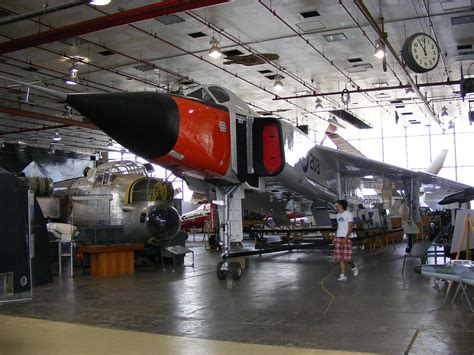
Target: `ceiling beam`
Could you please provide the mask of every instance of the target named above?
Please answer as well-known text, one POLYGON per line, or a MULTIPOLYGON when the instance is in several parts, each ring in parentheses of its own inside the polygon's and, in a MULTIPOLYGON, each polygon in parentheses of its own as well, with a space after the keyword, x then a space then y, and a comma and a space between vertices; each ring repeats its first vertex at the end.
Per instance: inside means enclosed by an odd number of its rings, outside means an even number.
POLYGON ((0 132, 0 136, 4 135, 21 133, 34 132, 49 130, 56 129, 65 128, 70 126, 68 125, 58 125, 56 126, 46 126, 38 128, 33 128, 23 129, 12 131, 8 131, 0 132))
POLYGON ((52 122, 65 125, 78 127, 91 129, 95 130, 99 130, 99 128, 91 122, 78 121, 59 117, 52 116, 34 112, 15 109, 10 107, 0 106, 0 113, 8 114, 13 116, 30 118, 43 121, 52 122))
MULTIPOLYGON (((411 88, 412 86, 408 84, 404 85, 400 85, 383 87, 378 87, 352 90, 344 91, 344 93, 354 94, 367 92, 395 90, 411 88)), ((294 99, 312 97, 324 96, 339 95, 343 94, 343 91, 336 91, 332 92, 326 92, 298 95, 283 97, 276 97, 272 100, 294 99)), ((460 80, 456 81, 447 81, 426 83, 415 84, 419 87, 428 87, 443 86, 456 85, 460 84, 460 80)))
POLYGON ((20 38, 3 43, 0 43, 0 54, 3 54, 69 38, 116 27, 161 16, 174 14, 217 4, 228 2, 230 0, 189 0, 185 1, 171 0, 164 1, 125 11, 119 12, 113 14, 92 19, 51 30, 20 38))
POLYGON ((29 19, 40 16, 43 16, 47 14, 78 6, 86 4, 90 1, 88 0, 73 0, 75 1, 54 6, 48 6, 47 3, 40 9, 29 13, 17 15, 12 15, 4 18, 0 20, 0 26, 17 22, 23 20, 29 19))

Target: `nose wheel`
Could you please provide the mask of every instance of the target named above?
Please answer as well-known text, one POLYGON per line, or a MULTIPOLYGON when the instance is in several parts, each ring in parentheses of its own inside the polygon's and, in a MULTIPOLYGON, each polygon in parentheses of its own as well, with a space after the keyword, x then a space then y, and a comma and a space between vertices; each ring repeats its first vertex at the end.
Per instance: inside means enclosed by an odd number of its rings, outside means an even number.
POLYGON ((236 262, 226 262, 222 261, 217 264, 217 276, 219 280, 224 280, 230 272, 232 279, 236 281, 240 279, 242 274, 242 269, 240 263, 236 262))

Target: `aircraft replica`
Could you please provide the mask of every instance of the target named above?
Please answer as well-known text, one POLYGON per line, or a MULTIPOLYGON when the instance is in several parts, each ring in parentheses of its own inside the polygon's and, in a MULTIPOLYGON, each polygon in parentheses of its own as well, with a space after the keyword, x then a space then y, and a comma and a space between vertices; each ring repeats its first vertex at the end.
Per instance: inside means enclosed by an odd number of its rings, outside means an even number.
POLYGON ((211 208, 209 203, 205 203, 200 206, 194 210, 181 215, 181 229, 185 230, 196 229, 204 229, 206 222, 210 222, 211 212, 211 208))
POLYGON ((78 227, 80 231, 78 241, 85 243, 101 244, 108 243, 143 243, 154 246, 162 244, 168 241, 178 233, 180 226, 180 220, 178 212, 171 204, 174 194, 172 184, 161 179, 149 177, 145 168, 142 164, 130 161, 107 162, 88 170, 84 177, 62 181, 54 184, 52 196, 56 198, 64 199, 66 207, 65 216, 70 223, 78 227))
POLYGON ((447 194, 464 189, 469 186, 424 172, 417 172, 315 144, 308 136, 288 122, 274 117, 260 117, 240 98, 230 90, 216 85, 202 85, 185 96, 176 94, 151 92, 66 94, 39 87, 34 87, 67 103, 93 122, 107 134, 132 152, 169 170, 186 181, 190 189, 209 196, 209 200, 218 205, 219 218, 221 222, 224 245, 223 260, 217 265, 217 277, 223 280, 229 272, 236 281, 241 277, 240 263, 230 261, 230 241, 240 242, 243 238, 242 225, 242 199, 261 213, 271 210, 273 221, 287 220, 285 207, 291 211, 304 212, 319 210, 333 204, 338 198, 346 198, 351 202, 351 192, 364 176, 370 175, 389 178, 402 194, 409 207, 411 221, 419 220, 419 200, 420 188, 426 191, 442 189, 447 194))

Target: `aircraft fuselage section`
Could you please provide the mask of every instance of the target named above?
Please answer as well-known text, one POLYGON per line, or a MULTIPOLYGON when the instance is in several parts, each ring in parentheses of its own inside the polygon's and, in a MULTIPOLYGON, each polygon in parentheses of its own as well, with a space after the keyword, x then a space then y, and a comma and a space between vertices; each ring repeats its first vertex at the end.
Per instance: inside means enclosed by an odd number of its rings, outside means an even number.
POLYGON ((178 137, 174 146, 168 153, 163 156, 150 160, 153 162, 182 175, 188 175, 204 179, 221 178, 227 174, 229 168, 230 158, 230 119, 228 110, 224 107, 218 107, 204 104, 199 101, 176 96, 172 96, 178 108, 180 123, 178 137))

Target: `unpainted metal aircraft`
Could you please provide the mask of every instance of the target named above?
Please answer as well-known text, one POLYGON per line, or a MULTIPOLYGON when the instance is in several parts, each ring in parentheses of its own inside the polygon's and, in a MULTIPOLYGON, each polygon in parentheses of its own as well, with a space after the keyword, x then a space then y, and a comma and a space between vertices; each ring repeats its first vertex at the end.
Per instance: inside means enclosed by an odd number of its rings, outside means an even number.
POLYGON ((84 177, 62 181, 54 184, 53 195, 66 200, 67 209, 66 213, 69 222, 79 227, 80 231, 78 238, 80 242, 97 244, 112 243, 143 243, 153 245, 158 245, 168 241, 179 232, 180 222, 178 211, 171 205, 174 192, 170 183, 157 178, 149 177, 145 168, 142 164, 130 161, 118 161, 101 164, 96 168, 89 169, 84 177))
POLYGON ((413 171, 315 144, 311 139, 289 122, 273 117, 259 117, 243 100, 230 90, 216 85, 202 85, 185 96, 174 94, 151 92, 65 94, 55 92, 54 95, 76 109, 122 145, 134 153, 173 172, 184 179, 192 190, 215 197, 223 227, 224 252, 223 261, 218 264, 217 275, 221 280, 230 272, 235 280, 241 277, 240 264, 229 261, 231 240, 238 241, 242 239, 242 199, 257 210, 271 210, 273 219, 287 219, 284 205, 291 205, 290 211, 303 212, 322 207, 344 197, 349 200, 350 182, 368 175, 388 178, 395 183, 409 203, 411 219, 416 219, 420 187, 427 191, 440 189, 448 193, 464 189, 469 186, 424 172, 413 171))

